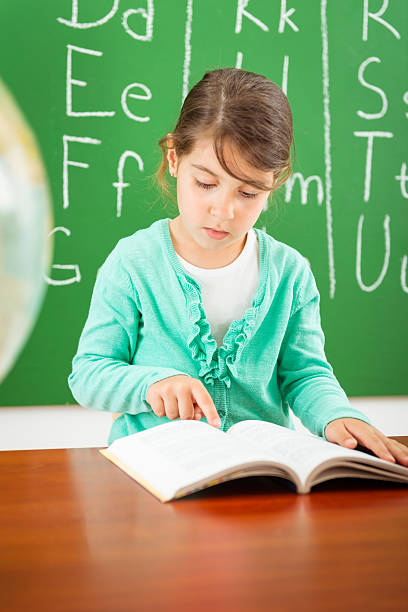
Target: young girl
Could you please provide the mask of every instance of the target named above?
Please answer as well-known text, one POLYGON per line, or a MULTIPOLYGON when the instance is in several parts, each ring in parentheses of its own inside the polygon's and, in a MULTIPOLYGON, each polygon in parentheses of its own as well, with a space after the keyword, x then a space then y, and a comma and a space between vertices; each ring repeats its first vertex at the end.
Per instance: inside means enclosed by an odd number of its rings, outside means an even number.
POLYGON ((159 141, 164 156, 156 177, 166 192, 163 176, 168 168, 177 185, 178 217, 161 219, 120 240, 106 259, 96 279, 89 312, 68 381, 75 399, 83 406, 122 414, 113 423, 108 442, 174 419, 200 419, 224 430, 244 419, 266 420, 294 429, 289 406, 311 432, 330 441, 353 449, 360 443, 384 459, 408 465, 408 448, 380 433, 364 414, 352 407, 326 359, 319 310, 319 293, 310 267, 300 252, 253 227, 271 194, 291 175, 292 116, 288 100, 279 87, 261 75, 238 69, 217 69, 206 73, 187 95, 174 131, 159 141))

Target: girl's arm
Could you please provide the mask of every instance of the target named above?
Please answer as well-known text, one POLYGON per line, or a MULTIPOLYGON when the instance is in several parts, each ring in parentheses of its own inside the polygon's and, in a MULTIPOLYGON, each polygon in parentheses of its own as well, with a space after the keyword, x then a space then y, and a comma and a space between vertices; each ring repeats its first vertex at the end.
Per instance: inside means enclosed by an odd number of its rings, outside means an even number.
POLYGON ((327 424, 337 418, 352 417, 372 424, 367 416, 352 407, 344 391, 336 378, 324 352, 324 335, 321 327, 320 312, 320 297, 313 274, 306 264, 303 281, 298 292, 295 309, 289 320, 278 358, 278 378, 281 394, 295 414, 310 431, 327 439, 324 432, 327 424))
POLYGON ((151 407, 145 400, 148 387, 158 380, 185 373, 172 368, 136 365, 131 365, 132 358, 136 350, 141 313, 136 304, 135 291, 128 272, 124 266, 117 247, 108 257, 99 271, 93 291, 88 317, 81 335, 77 352, 72 362, 72 371, 68 378, 68 384, 75 399, 81 406, 112 412, 126 412, 132 414, 152 411, 151 407))

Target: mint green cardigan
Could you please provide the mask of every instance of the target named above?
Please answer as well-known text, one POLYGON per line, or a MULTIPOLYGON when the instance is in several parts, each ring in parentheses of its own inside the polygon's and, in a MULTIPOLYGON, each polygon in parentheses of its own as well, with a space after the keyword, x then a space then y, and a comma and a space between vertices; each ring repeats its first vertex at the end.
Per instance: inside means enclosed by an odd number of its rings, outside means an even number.
POLYGON ((186 374, 201 381, 211 396, 221 419, 221 429, 225 431, 236 422, 248 419, 264 420, 294 429, 289 406, 312 433, 324 437, 324 428, 331 420, 342 417, 353 417, 371 423, 365 415, 352 407, 326 359, 319 307, 320 297, 313 274, 306 260, 298 251, 256 228, 259 247, 260 274, 258 287, 252 303, 241 319, 232 321, 220 348, 214 339, 202 305, 200 284, 184 270, 173 247, 168 224, 169 218, 157 220, 150 226, 120 240, 104 262, 96 278, 87 319, 80 338, 77 352, 73 359, 68 384, 76 401, 83 406, 123 414, 113 422, 108 442, 168 421, 168 417, 156 417, 145 397, 149 386, 162 379, 179 374, 186 374))

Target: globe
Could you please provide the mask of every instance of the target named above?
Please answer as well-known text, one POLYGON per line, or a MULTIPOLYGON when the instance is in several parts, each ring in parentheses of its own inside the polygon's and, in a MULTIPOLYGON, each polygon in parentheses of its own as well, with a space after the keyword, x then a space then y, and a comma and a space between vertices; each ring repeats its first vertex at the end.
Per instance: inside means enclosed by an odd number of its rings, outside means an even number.
POLYGON ((53 241, 50 235, 53 225, 50 191, 40 153, 34 136, 23 116, 4 84, 0 80, 0 384, 15 362, 32 330, 40 310, 47 286, 45 275, 51 262, 53 250, 53 241))

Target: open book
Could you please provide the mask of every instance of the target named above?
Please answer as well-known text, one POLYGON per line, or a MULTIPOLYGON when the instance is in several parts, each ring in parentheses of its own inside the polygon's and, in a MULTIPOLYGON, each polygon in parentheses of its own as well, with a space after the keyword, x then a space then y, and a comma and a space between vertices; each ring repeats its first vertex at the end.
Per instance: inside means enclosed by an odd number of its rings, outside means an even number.
POLYGON ((163 502, 182 497, 224 481, 253 475, 276 476, 290 480, 295 484, 298 493, 309 493, 312 486, 330 479, 346 477, 359 477, 408 483, 408 467, 392 463, 358 450, 347 449, 308 432, 299 432, 272 423, 259 420, 246 420, 235 424, 225 433, 203 421, 185 420, 175 420, 116 440, 106 449, 99 450, 102 454, 118 466, 163 502))

